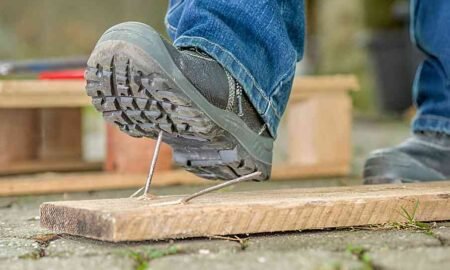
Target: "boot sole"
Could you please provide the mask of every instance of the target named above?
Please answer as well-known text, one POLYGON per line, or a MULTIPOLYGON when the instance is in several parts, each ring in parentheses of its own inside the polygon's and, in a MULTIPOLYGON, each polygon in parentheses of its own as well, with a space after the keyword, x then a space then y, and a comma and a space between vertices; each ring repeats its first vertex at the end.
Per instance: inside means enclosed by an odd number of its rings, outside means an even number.
POLYGON ((85 76, 87 81, 86 90, 95 108, 102 113, 105 120, 115 124, 124 132, 134 137, 143 137, 156 138, 160 131, 164 132, 163 140, 173 148, 175 162, 189 171, 203 178, 212 179, 228 180, 257 171, 263 172, 261 177, 255 180, 267 180, 270 176, 273 140, 259 136, 249 129, 241 119, 232 113, 219 109, 208 102, 182 74, 171 58, 159 35, 151 27, 138 23, 124 23, 108 30, 102 37, 90 57, 85 76))

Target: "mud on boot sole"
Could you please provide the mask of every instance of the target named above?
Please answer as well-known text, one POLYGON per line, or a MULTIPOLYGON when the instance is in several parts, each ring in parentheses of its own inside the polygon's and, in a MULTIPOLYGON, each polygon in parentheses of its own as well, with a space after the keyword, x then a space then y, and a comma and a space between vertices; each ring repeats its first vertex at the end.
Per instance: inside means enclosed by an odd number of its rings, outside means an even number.
POLYGON ((162 68, 157 60, 150 57, 145 52, 135 45, 119 40, 111 40, 97 44, 89 60, 85 76, 87 82, 86 90, 95 108, 102 113, 105 120, 115 124, 124 132, 134 137, 143 137, 156 138, 160 130, 164 132, 163 141, 172 146, 174 153, 175 162, 189 171, 203 178, 212 179, 230 180, 257 171, 264 173, 259 180, 269 179, 271 166, 252 157, 233 135, 218 125, 186 95, 173 78, 177 77, 169 73, 162 68))

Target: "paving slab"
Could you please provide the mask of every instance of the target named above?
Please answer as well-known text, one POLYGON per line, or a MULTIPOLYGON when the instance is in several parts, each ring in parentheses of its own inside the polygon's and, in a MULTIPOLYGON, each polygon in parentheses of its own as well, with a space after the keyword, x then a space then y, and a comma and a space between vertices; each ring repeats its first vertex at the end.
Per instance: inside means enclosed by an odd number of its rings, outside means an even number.
POLYGON ((10 210, 0 209, 0 238, 30 238, 34 236, 34 235, 50 233, 50 231, 46 229, 40 227, 39 222, 39 211, 36 209, 8 209, 10 210))
POLYGON ((435 235, 441 240, 443 245, 450 246, 450 222, 446 222, 444 223, 438 223, 435 229, 432 230, 435 235))
POLYGON ((3 264, 2 260, 9 259, 16 259, 31 253, 39 251, 39 245, 35 241, 26 239, 8 238, 0 239, 0 265, 3 264))
POLYGON ((362 247, 368 250, 397 249, 404 249, 413 247, 428 246, 439 246, 440 242, 435 238, 420 232, 401 230, 333 230, 329 231, 320 231, 284 234, 278 235, 271 235, 259 237, 250 237, 248 250, 264 250, 285 251, 307 249, 319 249, 331 251, 345 251, 349 245, 362 247))
POLYGON ((350 254, 333 252, 318 250, 306 250, 304 251, 291 252, 257 251, 244 251, 231 254, 226 253, 216 254, 196 254, 188 256, 184 255, 177 255, 164 257, 150 262, 150 268, 153 270, 165 270, 174 269, 174 266, 178 266, 182 265, 183 270, 212 269, 218 270, 233 269, 260 270, 266 269, 270 270, 279 269, 302 269, 306 270, 349 269, 362 269, 363 265, 352 256, 350 254))
POLYGON ((92 256, 112 254, 128 254, 132 252, 140 252, 144 253, 153 250, 166 250, 171 247, 174 247, 181 252, 187 254, 194 254, 203 252, 212 253, 218 253, 226 251, 232 252, 240 249, 240 244, 231 241, 200 239, 176 241, 155 241, 135 242, 113 243, 105 242, 83 238, 63 235, 61 238, 51 242, 46 249, 47 256, 54 257, 87 256, 92 256))
POLYGON ((122 270, 135 269, 135 262, 130 258, 124 256, 114 255, 108 255, 104 256, 73 257, 68 258, 50 257, 44 257, 36 260, 30 259, 0 261, 1 269, 8 270, 62 270, 60 269, 69 270, 86 270, 90 269, 103 270, 101 269, 110 270, 122 270))
POLYGON ((79 257, 86 257, 91 256, 108 255, 116 253, 121 250, 127 248, 127 244, 113 244, 97 241, 93 241, 88 239, 82 238, 74 238, 63 236, 55 241, 50 242, 46 249, 46 253, 48 257, 70 257, 74 256, 79 257))
POLYGON ((402 250, 389 250, 373 252, 369 253, 375 265, 384 270, 402 270, 406 269, 411 270, 441 270, 450 269, 450 247, 445 247, 441 246, 439 247, 420 247, 402 250))

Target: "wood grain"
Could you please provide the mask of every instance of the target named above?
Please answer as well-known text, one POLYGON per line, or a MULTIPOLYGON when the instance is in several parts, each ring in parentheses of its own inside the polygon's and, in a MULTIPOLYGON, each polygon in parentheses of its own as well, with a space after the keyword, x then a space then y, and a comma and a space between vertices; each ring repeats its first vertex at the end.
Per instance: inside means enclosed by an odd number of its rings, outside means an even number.
POLYGON ((82 161, 82 113, 80 108, 48 108, 40 110, 40 129, 41 139, 40 144, 39 159, 44 160, 63 161, 61 160, 71 161, 75 160, 82 161))
POLYGON ((419 221, 435 221, 450 220, 450 182, 437 182, 424 184, 366 186, 317 188, 311 189, 292 189, 210 194, 196 199, 187 204, 178 204, 179 196, 164 196, 152 200, 132 199, 118 199, 50 202, 42 204, 40 209, 41 225, 54 231, 114 242, 196 237, 219 235, 263 233, 369 225, 398 221, 405 221, 401 213, 401 207, 412 213, 417 201, 419 202, 415 218, 419 221))
POLYGON ((0 168, 7 168, 12 163, 26 161, 32 159, 36 159, 38 155, 39 141, 40 137, 39 130, 39 111, 34 109, 0 109, 0 168))

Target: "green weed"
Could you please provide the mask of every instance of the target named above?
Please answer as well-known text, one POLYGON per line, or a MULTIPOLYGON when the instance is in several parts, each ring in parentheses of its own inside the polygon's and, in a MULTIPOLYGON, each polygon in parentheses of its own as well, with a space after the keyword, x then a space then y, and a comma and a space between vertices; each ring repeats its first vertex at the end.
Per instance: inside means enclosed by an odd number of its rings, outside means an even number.
POLYGON ((363 266, 362 270, 375 270, 375 268, 372 259, 365 248, 358 246, 349 245, 346 250, 351 254, 357 258, 363 265, 363 266))
POLYGON ((135 261, 135 270, 145 270, 149 268, 150 264, 151 261, 160 258, 167 256, 178 254, 180 253, 180 250, 175 246, 171 246, 165 249, 150 249, 142 251, 130 251, 127 255, 135 261))
POLYGON ((417 230, 431 236, 435 236, 432 230, 432 226, 429 224, 421 222, 416 220, 416 216, 417 210, 419 206, 419 201, 417 200, 413 209, 412 208, 412 212, 408 212, 406 208, 402 206, 401 209, 400 215, 405 218, 406 222, 395 222, 390 225, 398 229, 408 229, 417 230))

